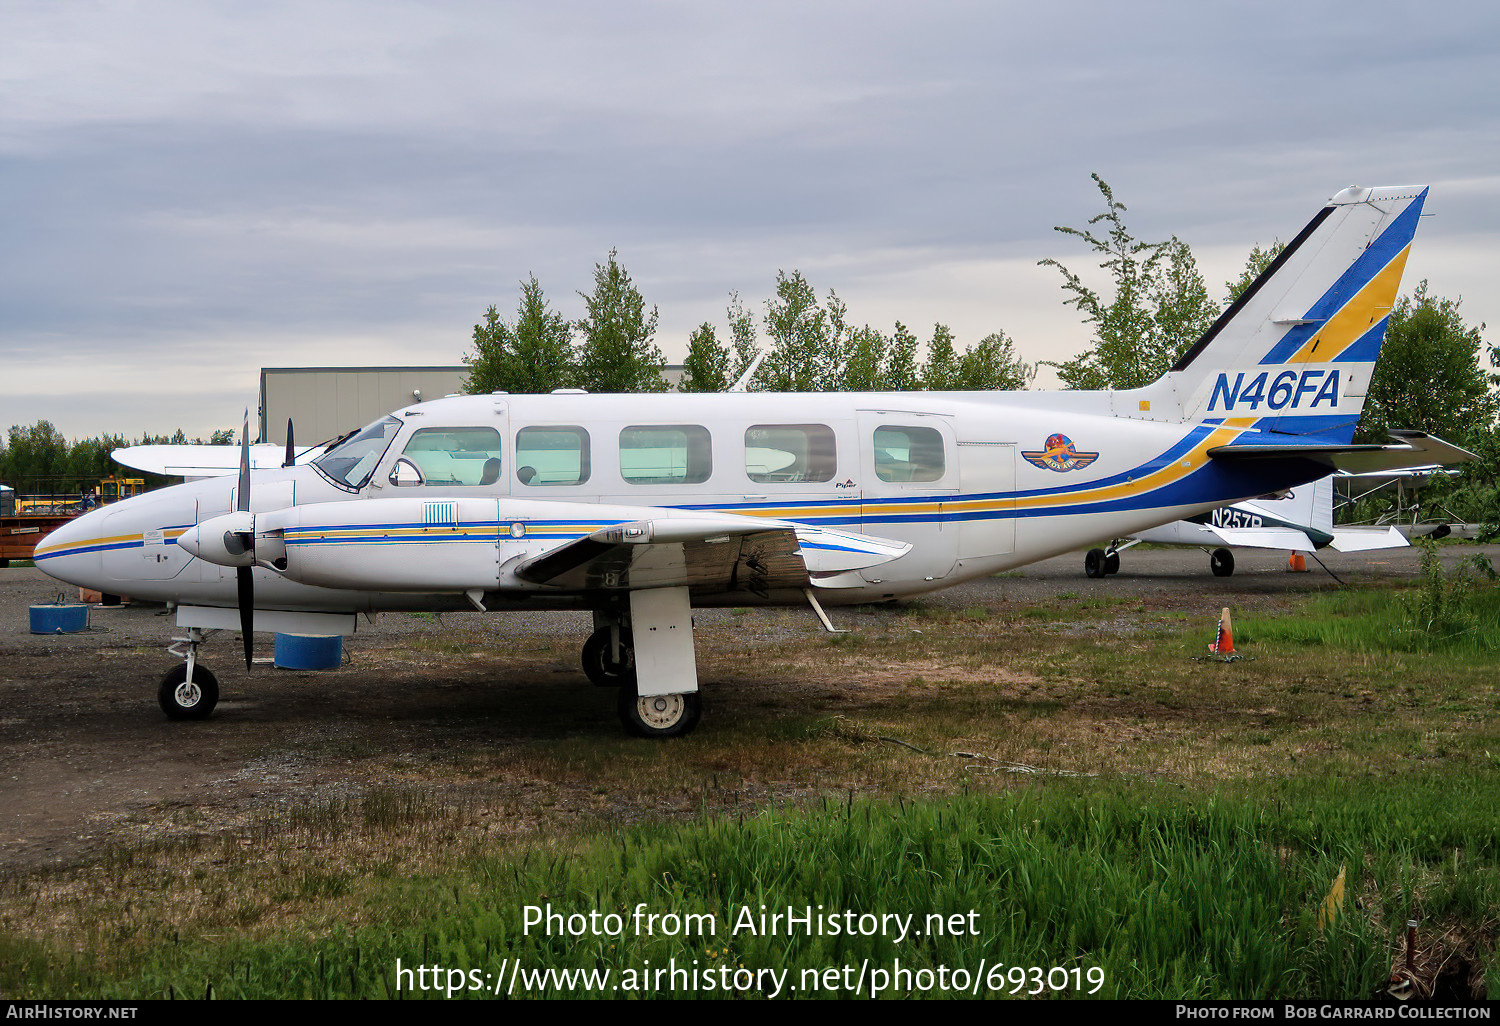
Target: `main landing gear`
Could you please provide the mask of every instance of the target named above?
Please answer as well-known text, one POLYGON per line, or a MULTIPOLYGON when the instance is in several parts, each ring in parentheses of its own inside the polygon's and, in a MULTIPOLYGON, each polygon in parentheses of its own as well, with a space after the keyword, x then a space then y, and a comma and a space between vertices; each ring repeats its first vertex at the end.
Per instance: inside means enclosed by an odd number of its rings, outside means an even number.
POLYGON ((200 628, 189 628, 187 637, 173 639, 174 643, 167 651, 184 658, 184 662, 168 670, 161 679, 158 691, 159 705, 170 720, 202 720, 210 716, 219 698, 219 689, 216 677, 206 668, 197 664, 197 650, 206 638, 200 628))
POLYGON ((687 734, 698 724, 702 709, 693 648, 691 611, 686 588, 630 592, 628 605, 623 601, 595 613, 595 629, 582 648, 582 665, 587 678, 597 686, 618 688, 617 712, 627 732, 646 738, 669 738, 687 734), (647 678, 643 686, 637 670, 647 678))
POLYGON ((1118 551, 1112 548, 1107 552, 1103 549, 1096 548, 1088 551, 1085 558, 1085 573, 1090 578, 1100 578, 1117 573, 1120 567, 1120 559, 1118 551))

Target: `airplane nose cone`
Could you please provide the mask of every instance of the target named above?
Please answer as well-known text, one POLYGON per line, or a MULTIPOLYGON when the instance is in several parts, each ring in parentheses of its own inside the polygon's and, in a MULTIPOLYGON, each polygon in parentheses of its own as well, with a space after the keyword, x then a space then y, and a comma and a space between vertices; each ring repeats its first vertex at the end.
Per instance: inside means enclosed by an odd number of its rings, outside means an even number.
POLYGON ((35 565, 45 573, 59 581, 94 590, 109 590, 104 587, 102 562, 103 540, 101 532, 105 510, 96 510, 75 519, 54 530, 38 543, 33 558, 35 565))

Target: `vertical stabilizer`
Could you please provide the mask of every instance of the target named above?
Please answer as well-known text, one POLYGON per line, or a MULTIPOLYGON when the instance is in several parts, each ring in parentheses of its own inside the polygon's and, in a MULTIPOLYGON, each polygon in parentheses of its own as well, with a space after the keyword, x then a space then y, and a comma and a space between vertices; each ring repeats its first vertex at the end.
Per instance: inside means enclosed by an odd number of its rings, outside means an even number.
POLYGON ((1116 394, 1115 410, 1128 416, 1135 408, 1154 418, 1176 415, 1183 421, 1228 421, 1267 432, 1349 443, 1362 409, 1427 191, 1426 187, 1351 188, 1337 194, 1164 377, 1146 388, 1116 394))

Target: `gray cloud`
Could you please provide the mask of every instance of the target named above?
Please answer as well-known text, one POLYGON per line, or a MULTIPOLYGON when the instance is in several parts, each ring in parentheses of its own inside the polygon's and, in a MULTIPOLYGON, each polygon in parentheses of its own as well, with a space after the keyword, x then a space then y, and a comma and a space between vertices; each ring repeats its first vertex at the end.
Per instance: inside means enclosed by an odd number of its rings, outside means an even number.
POLYGON ((50 415, 70 434, 135 429, 129 418, 178 403, 190 433, 223 425, 206 396, 251 398, 262 364, 456 360, 485 304, 513 305, 516 280, 536 272, 559 307, 573 314, 594 264, 614 245, 662 317, 662 343, 671 353, 700 319, 720 319, 728 290, 763 298, 778 268, 803 267, 821 289, 838 288, 858 319, 949 320, 971 333, 1006 327, 1030 356, 1062 356, 1085 340, 1036 258, 1085 259, 1052 225, 1079 224, 1100 208, 1087 174, 1099 170, 1130 208, 1130 224, 1145 237, 1176 233, 1221 262, 1207 277, 1221 282, 1250 244, 1293 235, 1324 197, 1347 183, 1437 182, 1411 271, 1430 266, 1437 291, 1466 294, 1471 317, 1484 320, 1495 237, 1497 13, 1482 3, 1451 5, 1424 21, 1401 4, 1075 5, 1007 10, 994 4, 319 4, 223 8, 177 2, 101 8, 37 3, 8 11, 0 52, 0 360, 0 421, 50 415), (73 390, 114 399, 85 416, 66 400, 73 390), (155 385, 119 368, 159 367, 155 385))

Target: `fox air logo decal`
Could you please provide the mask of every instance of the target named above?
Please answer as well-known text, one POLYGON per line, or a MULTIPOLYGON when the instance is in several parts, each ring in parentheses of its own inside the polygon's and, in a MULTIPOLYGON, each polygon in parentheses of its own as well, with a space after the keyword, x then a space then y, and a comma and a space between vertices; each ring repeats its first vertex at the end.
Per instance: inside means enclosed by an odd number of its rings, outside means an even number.
POLYGON ((1021 455, 1028 461, 1039 468, 1060 472, 1065 472, 1086 467, 1096 460, 1101 453, 1095 452, 1081 452, 1076 449, 1073 442, 1065 435, 1058 433, 1048 437, 1042 451, 1022 451, 1021 455))

